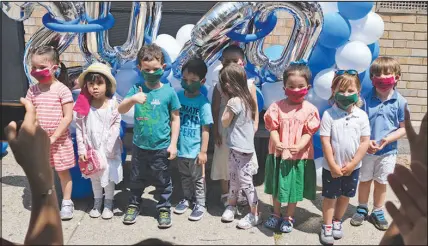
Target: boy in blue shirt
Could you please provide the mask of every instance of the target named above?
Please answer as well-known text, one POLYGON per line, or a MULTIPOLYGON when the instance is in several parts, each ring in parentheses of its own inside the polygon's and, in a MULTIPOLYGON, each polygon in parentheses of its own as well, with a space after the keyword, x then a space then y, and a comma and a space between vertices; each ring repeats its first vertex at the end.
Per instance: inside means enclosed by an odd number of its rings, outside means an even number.
POLYGON ((159 228, 167 228, 172 225, 170 208, 171 206, 170 199, 172 192, 172 182, 169 167, 170 160, 174 159, 177 154, 177 144, 180 125, 180 117, 179 115, 180 103, 174 90, 169 86, 160 83, 160 79, 166 66, 161 48, 154 44, 142 47, 137 56, 138 66, 144 78, 145 83, 137 83, 130 90, 118 108, 118 112, 122 114, 128 112, 135 104, 133 146, 132 152, 130 186, 131 194, 129 200, 129 204, 123 219, 123 223, 128 224, 134 224, 140 211, 141 197, 145 188, 149 185, 148 181, 154 178, 156 182, 157 189, 161 194, 157 206, 159 212, 158 217, 159 228))
POLYGON ((182 106, 180 110, 180 121, 181 125, 180 130, 178 146, 178 168, 181 175, 182 185, 184 197, 175 208, 174 212, 177 214, 182 214, 187 211, 191 203, 195 203, 188 220, 196 221, 200 220, 206 211, 205 196, 204 166, 207 161, 207 152, 209 137, 209 127, 213 122, 211 111, 211 106, 208 100, 200 91, 201 86, 205 83, 205 78, 207 71, 207 67, 205 63, 202 59, 190 59, 182 68, 182 76, 181 85, 185 91, 178 92, 178 97, 182 106))
POLYGON ((395 90, 396 85, 401 75, 400 65, 396 59, 389 57, 380 57, 373 62, 370 68, 370 76, 374 87, 372 91, 365 96, 365 101, 364 110, 369 116, 371 132, 371 139, 367 155, 364 157, 360 171, 360 182, 358 190, 358 196, 359 204, 356 211, 351 220, 351 224, 355 226, 361 225, 366 218, 374 224, 377 229, 385 231, 388 227, 388 223, 385 218, 383 208, 385 203, 387 184, 387 176, 393 172, 396 164, 397 146, 397 140, 406 134, 405 127, 405 109, 407 106, 407 100, 395 90), (374 207, 369 217, 367 206, 372 180, 374 180, 374 190, 373 197, 374 207))

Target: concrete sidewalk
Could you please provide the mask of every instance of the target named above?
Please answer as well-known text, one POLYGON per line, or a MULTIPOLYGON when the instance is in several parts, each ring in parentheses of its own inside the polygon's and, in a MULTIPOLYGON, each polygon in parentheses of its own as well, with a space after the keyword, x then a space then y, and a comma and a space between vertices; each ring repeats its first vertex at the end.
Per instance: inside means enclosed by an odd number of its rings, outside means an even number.
MULTIPOLYGON (((70 221, 63 222, 64 243, 69 245, 88 244, 106 245, 123 244, 133 244, 148 238, 158 238, 178 244, 184 244, 199 245, 203 244, 222 245, 238 244, 243 245, 253 244, 274 245, 299 245, 319 244, 319 233, 322 220, 320 190, 315 201, 304 201, 298 204, 296 212, 296 222, 294 231, 289 234, 275 234, 262 226, 245 231, 236 229, 237 220, 228 224, 222 223, 220 219, 223 209, 219 201, 220 185, 216 182, 207 179, 207 198, 208 212, 200 222, 192 222, 187 219, 190 211, 183 215, 173 215, 173 225, 170 229, 162 230, 157 228, 156 213, 153 187, 149 187, 143 196, 144 200, 142 212, 135 225, 126 226, 121 221, 123 213, 127 204, 128 191, 116 190, 115 197, 115 216, 112 220, 94 219, 90 218, 88 213, 92 207, 92 199, 79 200, 75 201, 76 210, 74 218, 70 221)), ((8 155, 2 159, 2 211, 1 215, 2 227, 2 237, 17 243, 23 243, 30 217, 31 197, 28 182, 23 171, 16 163, 10 151, 8 155)), ((343 226, 345 235, 343 239, 336 241, 337 245, 347 244, 374 245, 378 244, 384 233, 376 230, 373 225, 366 223, 359 227, 352 227, 349 222, 357 204, 357 198, 351 199, 351 203, 345 216, 343 226)), ((271 197, 263 193, 263 185, 257 186, 262 216, 265 220, 269 214, 271 209, 271 197)), ((181 197, 180 179, 173 163, 173 182, 175 186, 172 200, 175 205, 181 197)), ((398 203, 397 199, 388 187, 388 199, 398 203)), ((368 206, 372 206, 371 199, 368 206)), ((389 214, 386 219, 390 220, 389 214)))

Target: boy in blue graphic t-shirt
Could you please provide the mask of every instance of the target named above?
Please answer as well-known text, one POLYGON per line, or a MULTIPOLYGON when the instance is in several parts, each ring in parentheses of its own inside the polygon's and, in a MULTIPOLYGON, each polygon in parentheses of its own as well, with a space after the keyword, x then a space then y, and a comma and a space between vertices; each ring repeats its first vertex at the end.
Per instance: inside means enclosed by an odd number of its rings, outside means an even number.
POLYGON ((213 122, 210 103, 207 99, 200 91, 201 86, 204 84, 207 71, 207 67, 203 60, 199 59, 191 59, 182 67, 182 77, 181 84, 184 90, 177 93, 181 104, 180 113, 180 131, 178 143, 178 168, 181 175, 184 197, 175 208, 174 212, 178 214, 184 214, 192 203, 194 203, 193 209, 189 217, 190 220, 195 221, 200 220, 206 211, 205 198, 204 166, 207 161, 207 152, 209 136, 209 127, 213 122))

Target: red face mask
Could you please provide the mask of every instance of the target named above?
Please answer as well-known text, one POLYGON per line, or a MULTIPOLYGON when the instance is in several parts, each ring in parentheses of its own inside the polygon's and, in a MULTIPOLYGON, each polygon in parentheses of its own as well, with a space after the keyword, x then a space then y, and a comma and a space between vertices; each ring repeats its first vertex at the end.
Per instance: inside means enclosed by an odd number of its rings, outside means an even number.
POLYGON ((39 81, 39 83, 46 83, 50 81, 52 77, 51 73, 49 68, 47 68, 42 70, 36 71, 38 70, 33 70, 31 71, 31 75, 39 81))
POLYGON ((394 87, 396 83, 395 79, 396 78, 392 76, 390 77, 383 78, 379 77, 373 77, 372 80, 373 86, 377 88, 379 90, 383 92, 384 92, 388 91, 394 87))
POLYGON ((285 95, 289 98, 291 102, 296 103, 302 103, 304 99, 308 92, 308 88, 304 88, 299 90, 292 90, 288 88, 285 88, 285 95))

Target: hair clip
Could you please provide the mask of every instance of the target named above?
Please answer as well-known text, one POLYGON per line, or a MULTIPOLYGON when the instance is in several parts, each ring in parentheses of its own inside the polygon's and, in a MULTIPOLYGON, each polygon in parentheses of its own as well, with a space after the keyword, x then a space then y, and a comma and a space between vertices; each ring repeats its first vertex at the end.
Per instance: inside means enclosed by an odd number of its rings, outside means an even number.
POLYGON ((307 65, 307 61, 303 59, 301 59, 299 60, 290 62, 290 65, 307 65))

